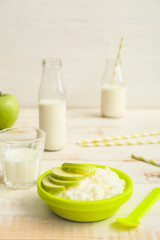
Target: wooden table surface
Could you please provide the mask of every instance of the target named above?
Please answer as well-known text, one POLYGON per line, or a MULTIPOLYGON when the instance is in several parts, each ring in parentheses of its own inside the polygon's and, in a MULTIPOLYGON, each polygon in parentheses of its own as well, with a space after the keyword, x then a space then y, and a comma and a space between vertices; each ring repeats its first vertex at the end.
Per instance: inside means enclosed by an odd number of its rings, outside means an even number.
MULTIPOLYGON (((160 109, 134 109, 128 110, 125 117, 120 119, 109 119, 101 118, 98 109, 71 109, 67 111, 67 142, 64 150, 57 152, 44 152, 44 156, 41 167, 41 174, 54 166, 60 166, 64 161, 73 162, 82 162, 103 164, 109 166, 117 168, 127 173, 132 179, 134 183, 134 190, 131 199, 126 203, 110 218, 103 221, 92 223, 79 223, 65 220, 55 215, 39 197, 36 191, 36 186, 28 190, 14 190, 6 189, 3 183, 3 175, 1 170, 0 175, 0 239, 57 239, 68 240, 75 239, 105 239, 138 240, 143 239, 148 240, 152 239, 156 240, 160 240, 160 199, 141 220, 141 224, 136 229, 128 229, 116 224, 116 218, 128 215, 144 198, 153 188, 160 187, 160 168, 146 163, 135 160, 130 157, 131 153, 140 154, 160 161, 160 145, 122 146, 103 147, 83 148, 74 144, 79 140, 86 138, 92 138, 104 136, 110 136, 135 133, 154 131, 160 130, 160 109)), ((20 127, 38 127, 38 109, 21 109, 20 115, 16 125, 20 127)))

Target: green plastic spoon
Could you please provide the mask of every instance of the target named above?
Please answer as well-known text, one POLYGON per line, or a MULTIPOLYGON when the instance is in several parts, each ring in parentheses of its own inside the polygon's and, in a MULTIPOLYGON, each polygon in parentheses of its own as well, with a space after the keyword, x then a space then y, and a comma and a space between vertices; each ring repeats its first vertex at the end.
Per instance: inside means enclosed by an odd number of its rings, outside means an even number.
POLYGON ((160 197, 160 188, 155 188, 139 205, 128 217, 121 218, 117 218, 117 221, 121 224, 128 227, 135 227, 139 225, 140 223, 139 221, 145 214, 154 204, 160 197))

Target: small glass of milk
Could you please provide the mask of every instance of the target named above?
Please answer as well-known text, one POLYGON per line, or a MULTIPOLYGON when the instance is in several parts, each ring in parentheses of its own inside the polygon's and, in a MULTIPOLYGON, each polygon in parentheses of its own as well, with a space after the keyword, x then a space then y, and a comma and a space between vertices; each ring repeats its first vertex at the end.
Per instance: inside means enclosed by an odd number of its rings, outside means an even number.
POLYGON ((4 182, 7 187, 15 189, 26 189, 34 186, 39 176, 40 164, 42 157, 44 149, 45 137, 45 132, 39 129, 31 128, 12 128, 8 129, 0 130, 0 159, 2 163, 3 170, 4 176, 4 182))
POLYGON ((115 68, 115 59, 107 59, 107 63, 106 68, 102 77, 101 94, 101 115, 104 117, 110 117, 112 118, 121 117, 125 114, 126 106, 126 87, 121 69, 121 64, 118 65, 116 69, 116 74, 113 83, 113 75, 115 68))

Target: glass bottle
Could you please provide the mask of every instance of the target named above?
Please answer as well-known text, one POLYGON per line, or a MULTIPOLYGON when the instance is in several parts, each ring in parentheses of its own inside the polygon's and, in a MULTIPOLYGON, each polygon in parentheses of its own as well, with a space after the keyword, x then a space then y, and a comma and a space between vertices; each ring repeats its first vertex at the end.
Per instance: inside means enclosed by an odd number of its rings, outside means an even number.
POLYGON ((43 59, 42 64, 42 78, 40 87, 39 92, 39 127, 46 132, 45 150, 52 151, 62 150, 65 144, 66 136, 66 94, 65 89, 62 78, 62 66, 61 59, 57 58, 51 59, 43 59))
POLYGON ((104 117, 121 117, 125 114, 126 104, 126 87, 121 69, 121 61, 119 64, 116 69, 116 73, 114 78, 113 79, 113 75, 115 68, 115 59, 107 59, 107 63, 106 68, 102 77, 101 90, 101 115, 104 117))

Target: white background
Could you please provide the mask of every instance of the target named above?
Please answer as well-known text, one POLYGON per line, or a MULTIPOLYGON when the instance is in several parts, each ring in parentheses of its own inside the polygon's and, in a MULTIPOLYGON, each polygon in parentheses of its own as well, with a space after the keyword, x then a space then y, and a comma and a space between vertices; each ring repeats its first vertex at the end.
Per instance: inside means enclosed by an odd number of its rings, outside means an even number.
POLYGON ((106 58, 116 56, 121 36, 124 36, 126 40, 123 56, 123 70, 127 84, 128 93, 127 102, 127 107, 160 107, 160 0, 50 0, 0 0, 0 90, 15 95, 19 100, 21 106, 37 106, 38 100, 38 92, 41 76, 41 59, 48 57, 58 57, 62 58, 64 80, 67 91, 67 101, 69 107, 98 107, 100 103, 100 80, 105 67, 106 58))

